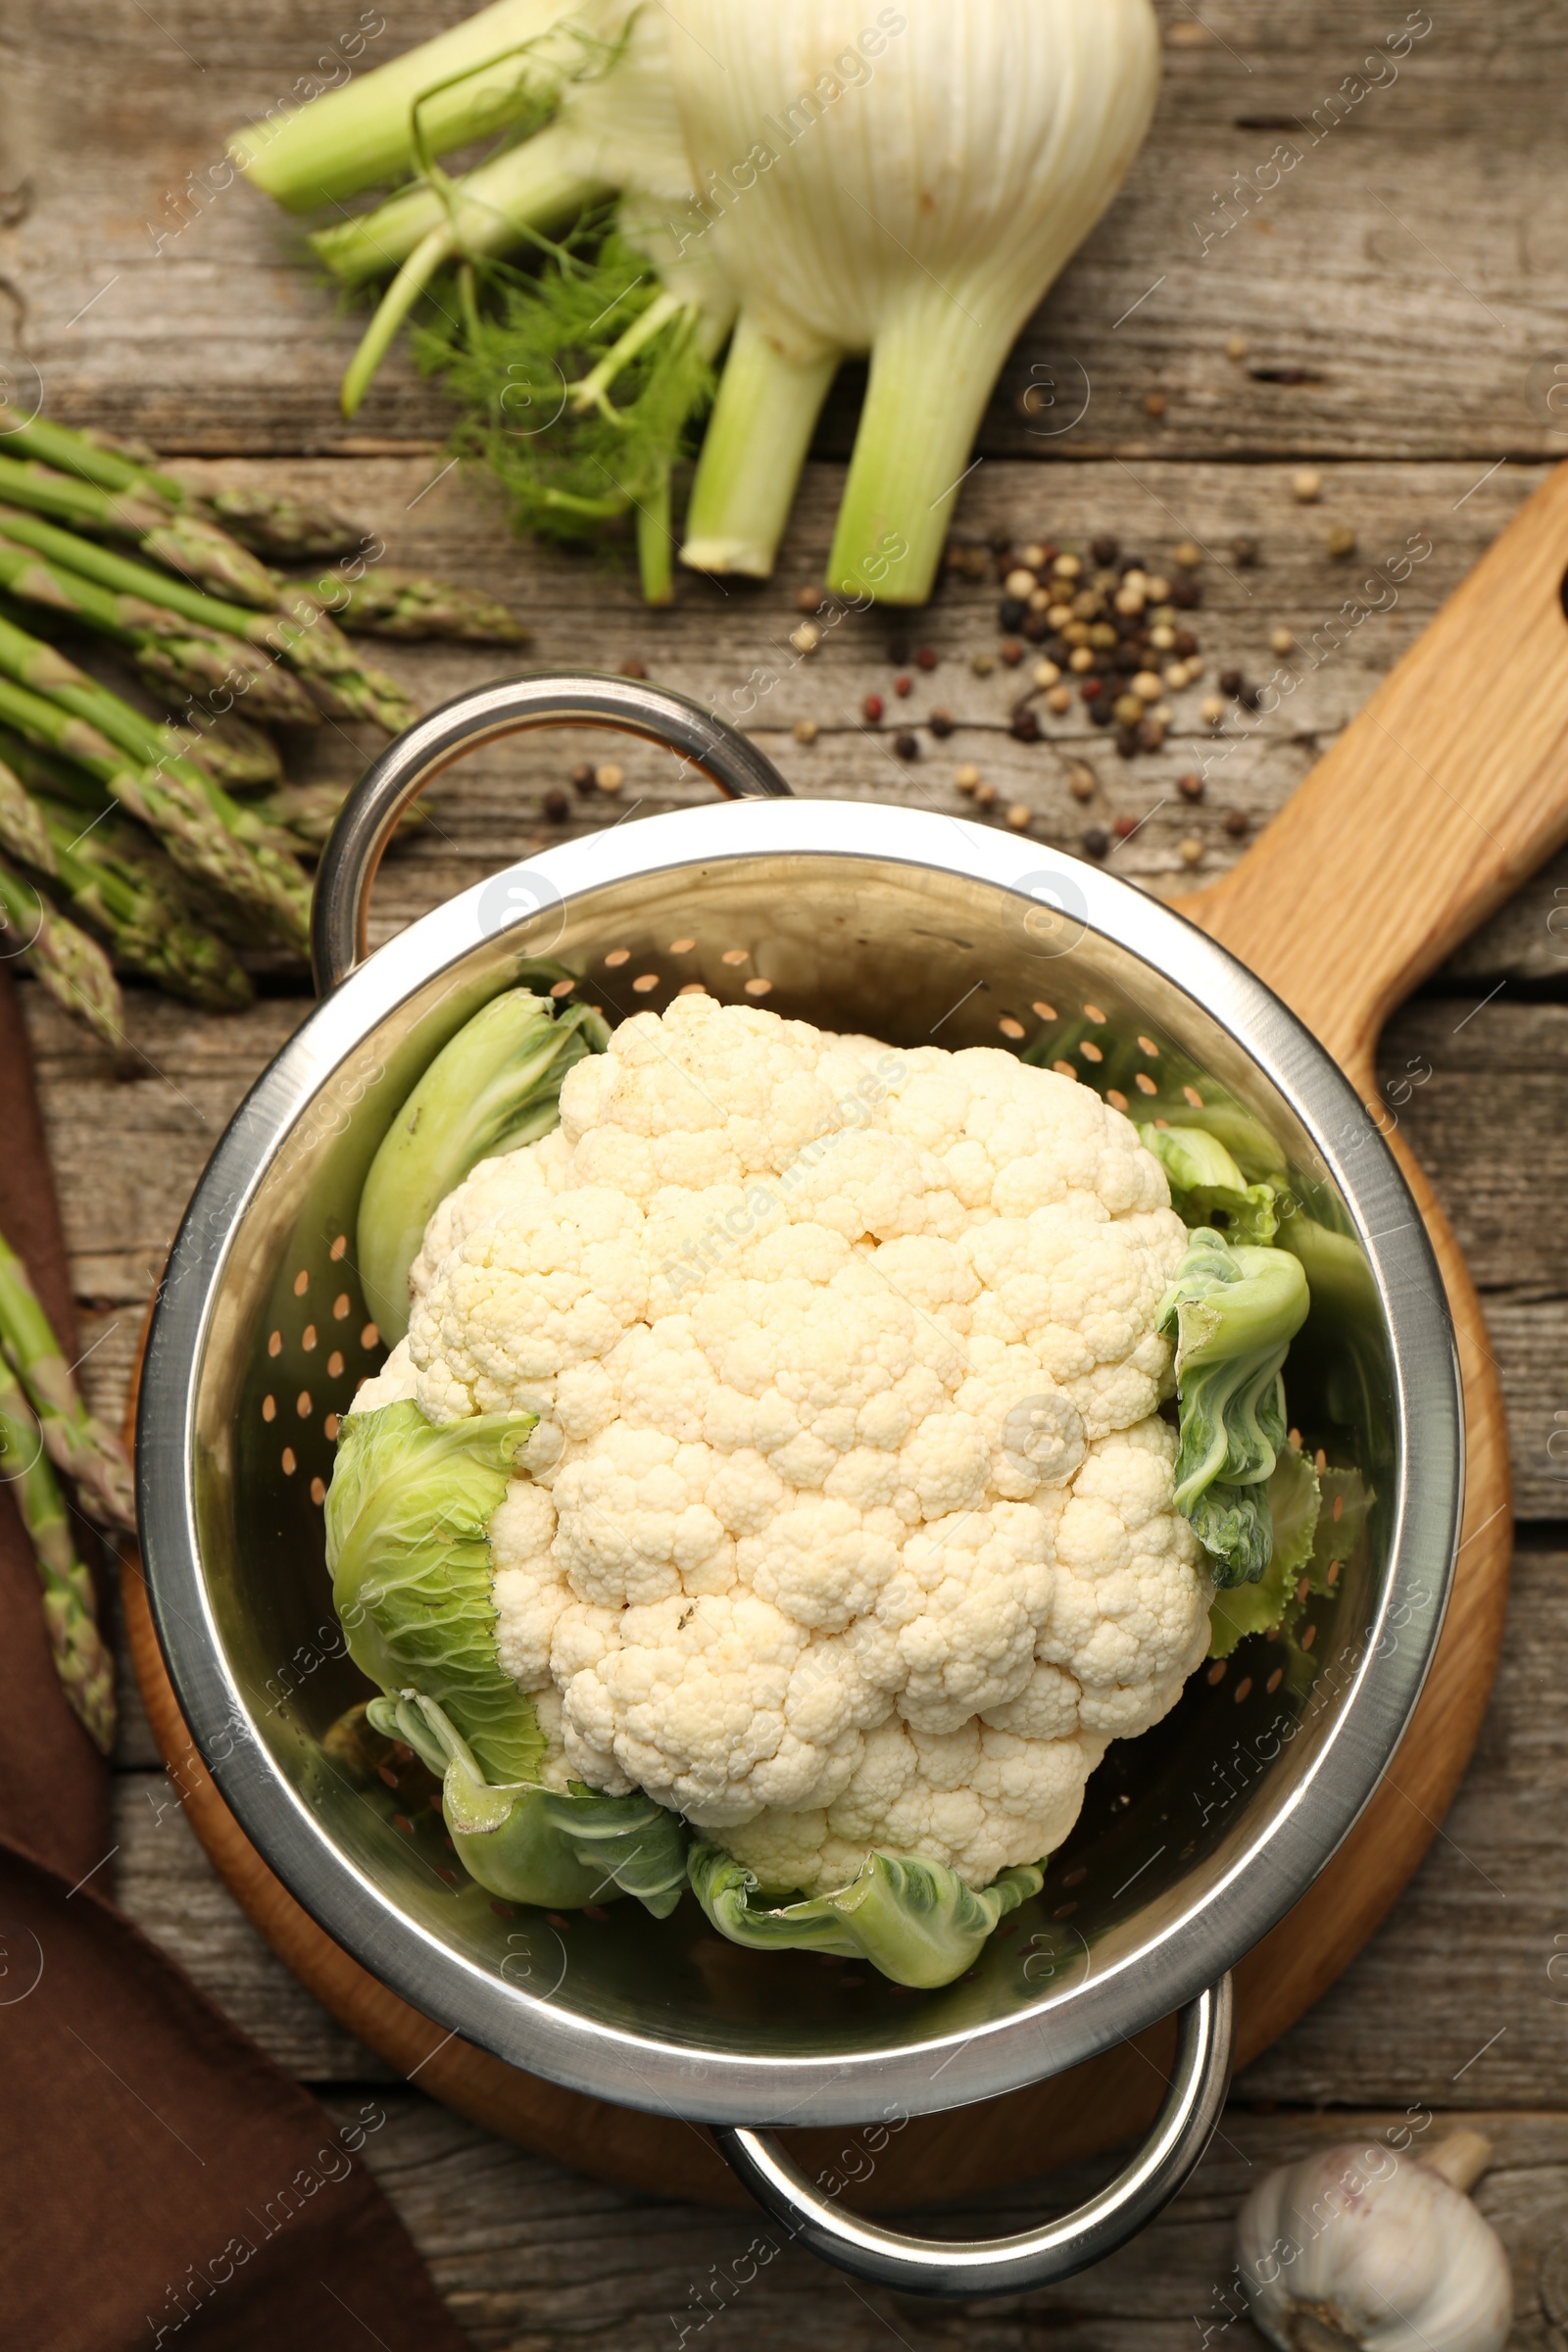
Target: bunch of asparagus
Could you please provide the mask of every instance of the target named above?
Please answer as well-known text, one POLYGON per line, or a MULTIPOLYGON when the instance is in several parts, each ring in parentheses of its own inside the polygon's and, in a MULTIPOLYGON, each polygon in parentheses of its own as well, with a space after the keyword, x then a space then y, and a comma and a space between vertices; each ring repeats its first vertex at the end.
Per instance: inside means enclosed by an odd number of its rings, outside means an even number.
POLYGON ((116 1711, 112 1661, 98 1624, 91 1575, 78 1554, 56 1470, 72 1478, 81 1509, 109 1530, 134 1530, 134 1498, 129 1465, 118 1442, 85 1410, 54 1333, 20 1259, 0 1235, 0 1479, 10 1484, 30 1540, 42 1588, 44 1620, 59 1676, 68 1700, 100 1749, 107 1753, 113 1742, 116 1711))
POLYGON ((0 404, 0 955, 21 955, 59 1002, 112 1043, 123 1033, 116 963, 198 1004, 227 1009, 250 999, 242 950, 270 944, 303 954, 308 940, 310 882, 304 863, 324 842, 341 791, 286 783, 279 750, 258 721, 296 726, 360 719, 398 733, 417 714, 397 681, 363 658, 345 633, 517 644, 527 636, 506 609, 473 592, 402 572, 367 569, 364 533, 340 516, 291 498, 240 490, 200 495, 140 448, 25 416, 0 404), (171 718, 155 719, 76 664, 54 640, 62 630, 118 646, 171 718), (351 556, 345 567, 292 579, 271 564, 317 564, 351 556))

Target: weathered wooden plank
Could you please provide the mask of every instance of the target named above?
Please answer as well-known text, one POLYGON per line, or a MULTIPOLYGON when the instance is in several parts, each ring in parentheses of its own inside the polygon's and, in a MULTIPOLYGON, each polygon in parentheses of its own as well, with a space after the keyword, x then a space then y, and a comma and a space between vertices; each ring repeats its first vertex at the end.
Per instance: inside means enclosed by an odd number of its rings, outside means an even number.
POLYGON ((1479 1281, 1508 1411, 1517 1512, 1526 1519, 1568 1517, 1568 1378, 1564 1267, 1550 1217, 1530 1204, 1557 1198, 1568 1175, 1568 1128, 1563 1115, 1568 1058, 1568 1005, 1510 1002, 1506 983, 1488 979, 1466 994, 1418 1002, 1396 1015, 1385 1035, 1380 1066, 1384 1094, 1432 1177, 1479 1281))
MULTIPOLYGON (((1162 0, 1168 67, 1156 126, 1120 198, 1027 330, 984 424, 983 448, 1034 459, 1094 455, 1558 456, 1564 449, 1540 367, 1564 341, 1556 309, 1565 241, 1556 195, 1564 44, 1560 15, 1542 0, 1457 0, 1435 17, 1392 7, 1383 17, 1336 0, 1282 12, 1255 0, 1222 0, 1200 24, 1175 0, 1162 0), (1041 367, 1085 414, 1072 429, 1047 438, 1016 407, 1041 367), (1245 362, 1226 360, 1224 339, 1240 327, 1250 342, 1245 362), (1422 23, 1430 25, 1397 61, 1386 43, 1422 23)), ((99 0, 66 14, 34 2, 10 11, 0 110, 0 185, 13 192, 0 228, 0 348, 42 374, 52 410, 193 450, 318 451, 445 436, 442 399, 397 356, 349 428, 337 415, 336 385, 359 329, 312 276, 296 227, 229 174, 225 134, 286 100, 301 75, 341 76, 341 41, 385 15, 359 62, 376 64, 466 12, 453 4, 323 15, 303 1, 238 17, 198 0, 170 0, 154 22, 128 0, 99 0)), ((843 456, 853 430, 855 388, 847 384, 825 420, 823 453, 843 456)))
MULTIPOLYGON (((1054 2290, 991 2303, 937 2305, 860 2287, 785 2242, 782 2230, 760 2215, 718 2214, 623 2195, 507 2149, 410 2092, 385 2092, 364 2117, 362 2100, 332 2101, 334 2114, 368 2128, 364 2153, 419 2245, 450 2307, 481 2352, 546 2352, 592 2337, 625 2352, 675 2352, 694 2342, 791 2352, 804 2340, 839 2352, 898 2343, 982 2352, 1183 2352, 1194 2344, 1256 2344, 1234 2294, 1234 2220, 1250 2188, 1274 2166, 1343 2142, 1374 2156, 1413 2135, 1415 2150, 1439 2144, 1451 2119, 1441 2110, 1354 2109, 1331 2116, 1258 2115, 1234 2102, 1205 2160, 1161 2221, 1107 2262, 1054 2290)), ((1495 2153, 1476 2200, 1509 2251, 1517 2288, 1512 2352, 1556 2346, 1560 2289, 1552 2289, 1568 2180, 1568 2117, 1555 2110, 1518 2115, 1490 2110, 1456 2119, 1491 2135, 1495 2153)), ((1004 2234, 1084 2198, 1104 2179, 1104 2165, 1079 2167, 944 2215, 900 2217, 925 2230, 1004 2234)))
POLYGON ((117 1849, 106 1869, 117 1900, 138 1926, 176 1960, 198 1986, 270 2056, 292 2074, 310 2081, 380 2081, 389 2079, 387 2067, 329 2017, 264 1943, 210 1866, 184 1817, 177 1788, 161 1768, 117 1773, 113 1824, 117 1849))
POLYGON ((1237 2096, 1310 2104, 1343 2102, 1355 2084, 1390 2104, 1420 2097, 1441 2105, 1552 2104, 1568 2075, 1568 1916, 1560 1869, 1561 1823, 1568 1787, 1568 1699, 1560 1657, 1568 1637, 1568 1556, 1526 1546, 1517 1554, 1502 1663, 1478 1750, 1458 1796, 1420 1869, 1379 1934, 1322 2001, 1239 2080, 1237 2096))

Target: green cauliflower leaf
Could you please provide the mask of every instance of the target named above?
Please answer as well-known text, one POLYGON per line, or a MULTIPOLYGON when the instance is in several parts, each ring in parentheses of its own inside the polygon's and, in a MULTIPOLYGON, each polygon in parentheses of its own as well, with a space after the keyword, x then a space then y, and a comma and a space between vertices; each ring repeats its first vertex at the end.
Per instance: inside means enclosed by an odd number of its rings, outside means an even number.
POLYGON ((1217 1137, 1199 1127, 1151 1124, 1139 1125, 1139 1138, 1164 1169, 1171 1187, 1172 1204, 1190 1228, 1220 1224, 1228 1240, 1265 1246, 1274 1240, 1279 1224, 1279 1186, 1267 1181, 1249 1184, 1233 1156, 1217 1137))
POLYGON ((512 1784, 537 1780, 547 1747, 533 1704, 505 1672, 497 1655, 489 1523, 507 1489, 515 1456, 536 1424, 536 1415, 481 1416, 437 1427, 412 1399, 344 1418, 326 1505, 326 1554, 336 1607, 355 1664, 387 1693, 414 1688, 446 1708, 487 1772, 512 1784))
POLYGON ((1257 1582, 1269 1567, 1274 1538, 1266 1489, 1287 1435, 1282 1368, 1290 1342, 1308 1312, 1309 1293, 1300 1261, 1283 1250, 1231 1243, 1207 1226, 1194 1229, 1181 1266, 1160 1306, 1158 1328, 1175 1341, 1180 1424, 1174 1498, 1208 1554, 1216 1586, 1257 1582))
POLYGON ((410 1319, 408 1280, 431 1214, 481 1160, 519 1149, 549 1134, 559 1122, 559 1097, 566 1072, 588 1053, 605 1051, 610 1033, 600 1013, 581 1004, 559 1010, 550 995, 522 986, 494 998, 446 1044, 403 1103, 377 1150, 362 1191, 357 1231, 358 1261, 368 1304, 383 1336, 394 1343, 406 1334, 410 1319))

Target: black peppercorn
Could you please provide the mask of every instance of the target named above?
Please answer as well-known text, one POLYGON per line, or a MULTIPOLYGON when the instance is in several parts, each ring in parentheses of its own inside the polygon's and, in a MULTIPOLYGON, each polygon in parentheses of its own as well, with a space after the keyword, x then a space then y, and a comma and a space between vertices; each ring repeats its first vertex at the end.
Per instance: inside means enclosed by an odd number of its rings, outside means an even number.
POLYGON ((1238 568, 1251 568, 1257 566, 1261 561, 1260 548, 1255 538, 1246 534, 1238 534, 1231 541, 1231 552, 1233 560, 1238 568))
POLYGON ((1002 600, 999 609, 999 621, 1004 632, 1010 634, 1020 629, 1029 615, 1029 608, 1024 600, 1008 596, 1002 600))
POLYGON ((895 755, 902 760, 912 761, 919 758, 920 750, 918 740, 912 732, 901 731, 894 736, 892 746, 895 755))
POLYGON ((1091 543, 1091 554, 1097 566, 1105 570, 1116 565, 1119 555, 1119 540, 1112 534, 1103 534, 1095 537, 1091 543))
POLYGON ((1131 760, 1136 757, 1140 747, 1138 728, 1129 726, 1121 726, 1116 729, 1115 740, 1115 748, 1118 755, 1124 760, 1131 760))
POLYGON ((1181 611, 1195 609, 1202 603, 1202 590, 1200 582, 1179 573, 1171 582, 1170 603, 1181 611))
POLYGON ((1218 684, 1220 691, 1224 694, 1234 698, 1241 697, 1245 684, 1244 676, 1240 669, 1232 667, 1224 669, 1219 673, 1218 684))
POLYGON ((1082 838, 1082 845, 1088 856, 1097 858, 1102 858, 1106 856, 1110 845, 1108 836, 1103 828, 1096 827, 1086 831, 1082 838))
POLYGON ((565 792, 557 788, 546 793, 543 802, 543 813, 548 820, 555 823, 564 822, 569 815, 570 804, 565 792))
POLYGON ((1021 626, 1021 633, 1028 642, 1041 645, 1051 633, 1049 618, 1046 612, 1029 612, 1021 626))
POLYGON ((1088 713, 1091 723, 1099 727, 1107 728, 1113 724, 1113 707, 1110 701, 1102 699, 1088 706, 1088 713))
POLYGON ((1019 742, 1030 743, 1039 741, 1041 736, 1040 720, 1035 710, 1027 705, 1019 705, 1011 714, 1009 727, 1012 737, 1019 742))
POLYGON ((579 764, 572 769, 569 781, 578 795, 588 796, 596 790, 596 769, 592 763, 585 762, 579 764))
POLYGON ((951 711, 944 708, 936 708, 929 713, 928 723, 932 736, 940 740, 945 740, 954 733, 956 722, 951 711))

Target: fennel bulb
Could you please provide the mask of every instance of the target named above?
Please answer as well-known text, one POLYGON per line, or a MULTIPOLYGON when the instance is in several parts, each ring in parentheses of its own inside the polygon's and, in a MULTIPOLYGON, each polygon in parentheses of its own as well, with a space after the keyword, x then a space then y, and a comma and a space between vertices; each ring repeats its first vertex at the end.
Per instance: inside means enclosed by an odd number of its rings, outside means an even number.
POLYGON ((926 601, 982 412, 1021 325, 1114 196, 1149 127, 1159 82, 1158 27, 1148 0, 905 0, 867 19, 842 0, 737 9, 731 0, 682 0, 683 40, 670 44, 676 91, 697 184, 717 211, 709 233, 743 305, 693 491, 683 560, 708 570, 768 573, 812 426, 839 359, 869 353, 872 370, 827 575, 830 588, 910 605, 926 601), (760 147, 774 158, 752 176, 735 167, 760 147))

